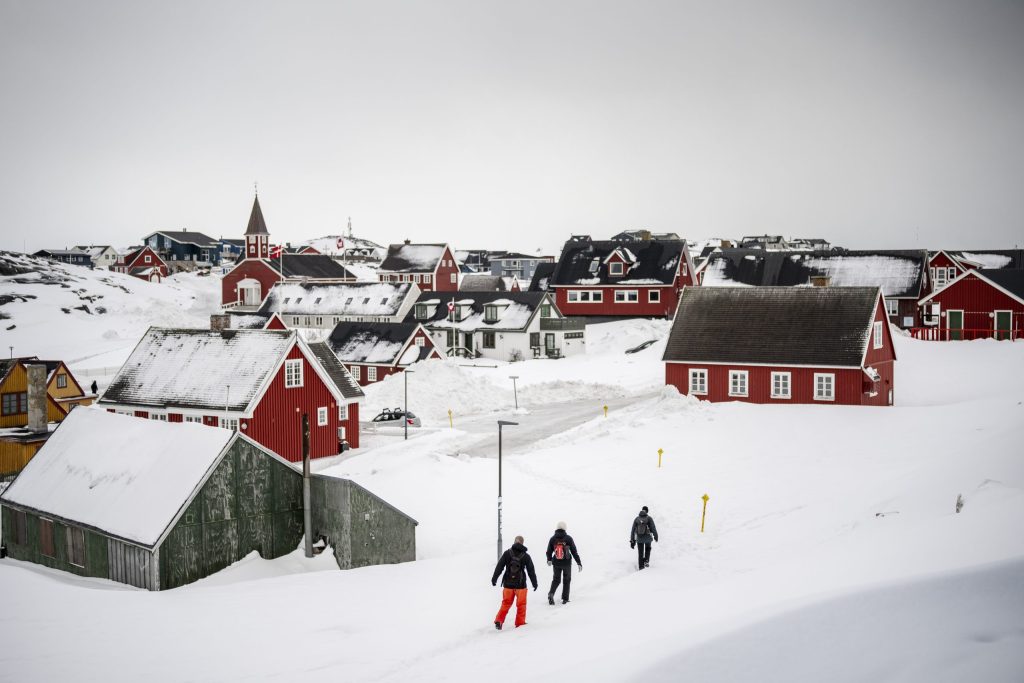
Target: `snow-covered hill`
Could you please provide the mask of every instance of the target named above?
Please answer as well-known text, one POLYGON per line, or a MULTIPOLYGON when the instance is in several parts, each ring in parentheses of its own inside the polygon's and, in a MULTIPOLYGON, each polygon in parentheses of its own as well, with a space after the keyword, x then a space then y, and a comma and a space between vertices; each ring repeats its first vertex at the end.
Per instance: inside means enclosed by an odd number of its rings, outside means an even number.
POLYGON ((219 309, 220 281, 218 274, 179 273, 159 283, 151 283, 120 273, 63 264, 12 252, 0 252, 0 328, 4 353, 12 345, 14 355, 33 355, 64 360, 76 371, 86 371, 119 366, 149 326, 208 326, 210 314, 219 309))

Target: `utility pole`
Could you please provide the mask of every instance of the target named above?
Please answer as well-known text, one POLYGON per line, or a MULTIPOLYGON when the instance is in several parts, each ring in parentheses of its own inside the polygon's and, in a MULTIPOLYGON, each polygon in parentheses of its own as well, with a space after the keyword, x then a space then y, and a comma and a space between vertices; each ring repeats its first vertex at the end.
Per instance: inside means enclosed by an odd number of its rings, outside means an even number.
POLYGON ((517 422, 499 420, 497 424, 499 429, 498 440, 498 458, 499 462, 498 473, 497 523, 497 558, 500 559, 503 552, 502 531, 502 430, 503 426, 517 426, 517 422))
POLYGON ((408 412, 408 379, 407 375, 415 372, 407 369, 403 371, 404 387, 404 412, 403 416, 404 428, 404 440, 408 440, 408 427, 410 419, 408 412))
POLYGON ((303 413, 301 418, 302 438, 303 484, 303 514, 305 545, 305 556, 309 558, 313 557, 311 510, 310 461, 310 429, 308 413, 303 413))
POLYGON ((518 376, 510 376, 513 382, 514 391, 515 409, 518 410, 517 388, 516 381, 518 378, 518 376))

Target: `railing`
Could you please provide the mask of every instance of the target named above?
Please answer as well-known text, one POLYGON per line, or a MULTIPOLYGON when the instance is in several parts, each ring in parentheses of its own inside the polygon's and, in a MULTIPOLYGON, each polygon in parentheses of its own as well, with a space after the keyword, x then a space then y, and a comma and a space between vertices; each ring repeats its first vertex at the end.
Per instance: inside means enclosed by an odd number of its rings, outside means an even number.
POLYGON ((540 330, 553 332, 556 331, 564 331, 568 332, 579 331, 584 331, 585 327, 585 320, 581 317, 569 317, 565 318, 540 318, 540 330))
POLYGON ((911 336, 916 339, 931 341, 953 341, 983 339, 995 338, 1001 340, 1014 340, 1021 339, 1024 335, 1020 329, 975 329, 969 328, 963 329, 940 327, 915 327, 909 329, 911 336))
POLYGON ((475 358, 481 355, 478 351, 464 347, 448 347, 446 350, 446 354, 450 357, 475 358))

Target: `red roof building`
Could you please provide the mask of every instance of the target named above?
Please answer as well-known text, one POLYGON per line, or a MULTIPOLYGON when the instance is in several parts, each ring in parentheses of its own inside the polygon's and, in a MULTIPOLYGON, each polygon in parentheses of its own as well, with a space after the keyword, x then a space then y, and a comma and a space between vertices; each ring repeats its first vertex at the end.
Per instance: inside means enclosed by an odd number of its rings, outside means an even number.
POLYGON ((128 274, 138 278, 152 282, 159 282, 169 274, 168 266, 156 252, 146 245, 136 249, 120 257, 115 265, 110 268, 115 271, 128 274))
POLYGON ((913 335, 919 339, 948 341, 984 338, 1018 339, 1024 336, 1024 270, 1001 269, 995 270, 966 270, 942 288, 921 299, 919 303, 922 313, 923 326, 912 330, 913 335))
POLYGON ((459 267, 455 260, 452 249, 446 244, 411 244, 407 242, 403 244, 393 244, 389 246, 388 252, 379 269, 378 278, 379 282, 402 283, 415 283, 421 291, 459 291, 459 267))

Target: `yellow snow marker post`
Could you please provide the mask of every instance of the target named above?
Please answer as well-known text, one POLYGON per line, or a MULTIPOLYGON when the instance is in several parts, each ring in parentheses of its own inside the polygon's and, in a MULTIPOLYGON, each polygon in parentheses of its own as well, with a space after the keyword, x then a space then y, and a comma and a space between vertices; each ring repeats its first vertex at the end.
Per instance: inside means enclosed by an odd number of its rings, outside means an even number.
POLYGON ((451 409, 448 409, 448 415, 450 424, 450 428, 453 428, 453 413, 451 409))
POLYGON ((663 449, 659 448, 657 452, 658 454, 658 468, 661 468, 662 457, 663 453, 663 449))
POLYGON ((608 406, 606 405, 603 406, 604 417, 607 418, 608 412, 608 406))
POLYGON ((702 497, 703 503, 703 507, 701 527, 701 533, 704 533, 705 520, 706 514, 707 503, 710 497, 705 493, 702 497))

